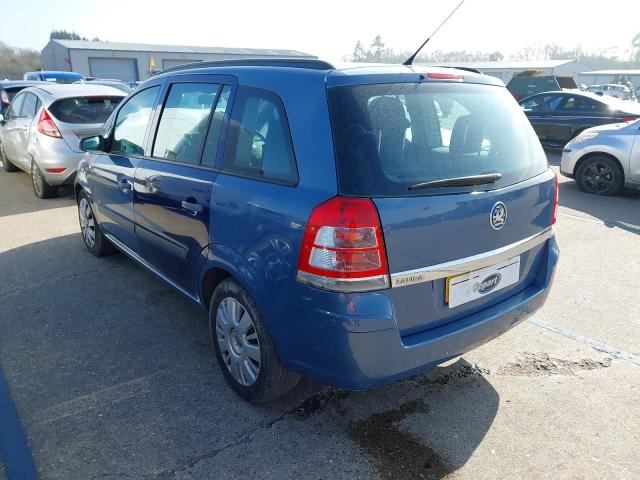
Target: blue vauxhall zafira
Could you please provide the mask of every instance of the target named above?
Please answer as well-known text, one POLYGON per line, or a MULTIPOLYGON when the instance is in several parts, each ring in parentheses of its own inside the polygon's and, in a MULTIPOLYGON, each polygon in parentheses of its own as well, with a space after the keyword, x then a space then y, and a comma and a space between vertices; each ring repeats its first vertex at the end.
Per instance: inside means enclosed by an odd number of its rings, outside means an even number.
POLYGON ((214 62, 178 67, 147 80, 119 105, 105 125, 101 136, 81 139, 81 147, 88 152, 80 165, 75 186, 82 234, 87 249, 98 257, 119 249, 207 311, 213 348, 225 380, 242 398, 257 404, 288 393, 302 376, 347 389, 368 389, 424 371, 493 339, 537 311, 548 295, 559 253, 553 231, 557 211, 558 183, 532 127, 500 80, 465 70, 396 65, 338 67, 322 61, 281 59, 214 62))

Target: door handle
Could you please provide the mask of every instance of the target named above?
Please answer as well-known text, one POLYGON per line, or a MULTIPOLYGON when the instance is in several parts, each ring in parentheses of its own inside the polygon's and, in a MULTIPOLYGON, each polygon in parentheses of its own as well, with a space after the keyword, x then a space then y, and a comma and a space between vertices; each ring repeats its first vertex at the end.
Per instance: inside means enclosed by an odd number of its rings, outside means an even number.
POLYGON ((126 178, 120 178, 118 184, 119 182, 119 186, 123 192, 127 192, 131 189, 131 185, 130 181, 126 178))
POLYGON ((191 197, 189 197, 185 202, 184 199, 181 203, 182 208, 190 212, 194 215, 196 215, 202 212, 203 208, 201 204, 197 203, 195 199, 191 197))

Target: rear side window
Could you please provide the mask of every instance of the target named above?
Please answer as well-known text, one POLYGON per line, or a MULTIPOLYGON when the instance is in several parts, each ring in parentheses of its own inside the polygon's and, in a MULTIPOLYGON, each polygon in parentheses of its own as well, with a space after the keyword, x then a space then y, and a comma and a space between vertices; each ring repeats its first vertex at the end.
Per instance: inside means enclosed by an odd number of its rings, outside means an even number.
POLYGON ((246 87, 239 87, 235 98, 227 140, 223 168, 225 172, 245 177, 285 184, 296 184, 298 179, 290 131, 282 101, 275 93, 265 90, 246 87))
POLYGON ((101 96, 97 97, 81 97, 67 98, 55 101, 48 109, 53 116, 62 122, 73 124, 87 124, 104 123, 115 109, 122 99, 122 97, 116 96, 101 96))
POLYGON ((221 132, 228 103, 231 90, 231 86, 225 85, 222 90, 218 99, 210 125, 202 158, 202 165, 210 167, 214 167, 221 132))
POLYGON ((202 83, 176 83, 172 84, 163 109, 152 154, 155 157, 193 165, 197 164, 207 129, 208 120, 219 90, 220 84, 202 83))
POLYGON ((38 98, 34 94, 30 93, 25 93, 25 100, 23 104, 21 113, 21 117, 30 119, 34 118, 38 109, 40 105, 38 98))
POLYGON ((416 84, 386 84, 337 87, 329 90, 329 103, 334 140, 340 193, 344 195, 373 196, 394 196, 425 195, 499 188, 525 180, 543 172, 547 167, 546 157, 532 128, 522 111, 505 88, 473 84, 416 84), (425 182, 485 174, 500 172, 503 177, 494 184, 471 187, 454 187, 425 190, 409 190, 411 186, 425 182))
POLYGON ((19 118, 23 103, 25 99, 25 93, 15 97, 12 101, 7 112, 7 118, 19 118))
POLYGON ((134 95, 128 99, 126 104, 118 112, 114 128, 113 139, 111 147, 111 152, 120 152, 129 155, 144 155, 144 140, 151 113, 159 90, 159 86, 155 86, 144 90, 134 95))

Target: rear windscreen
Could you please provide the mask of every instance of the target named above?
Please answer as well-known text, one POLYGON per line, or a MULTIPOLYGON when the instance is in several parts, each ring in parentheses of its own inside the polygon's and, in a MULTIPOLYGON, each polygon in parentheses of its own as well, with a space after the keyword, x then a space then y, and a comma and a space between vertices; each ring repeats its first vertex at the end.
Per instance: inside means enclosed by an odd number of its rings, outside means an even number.
POLYGON ((79 97, 62 99, 55 102, 49 107, 49 112, 57 119, 64 123, 79 124, 85 124, 104 123, 122 99, 122 97, 113 96, 101 97, 79 97))
POLYGON ((473 84, 419 84, 399 83, 335 87, 328 91, 340 194, 346 195, 367 196, 393 196, 424 195, 498 188, 520 182, 543 172, 547 167, 546 156, 531 126, 518 105, 505 88, 473 84), (484 174, 500 172, 503 177, 493 184, 473 187, 453 187, 424 190, 409 190, 410 186, 425 182, 484 174))

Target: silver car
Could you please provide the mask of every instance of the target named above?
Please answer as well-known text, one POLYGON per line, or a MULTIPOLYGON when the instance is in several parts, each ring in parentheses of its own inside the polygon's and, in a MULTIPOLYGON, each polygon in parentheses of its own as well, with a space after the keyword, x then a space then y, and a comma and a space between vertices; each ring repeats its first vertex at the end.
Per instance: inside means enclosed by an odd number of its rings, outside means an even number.
POLYGON ((563 151, 560 169, 562 174, 567 177, 574 178, 580 190, 593 194, 606 195, 615 195, 625 186, 635 188, 640 188, 640 119, 633 122, 610 124, 586 129, 567 144, 563 151))
POLYGON ((103 124, 120 101, 127 95, 123 92, 113 87, 99 85, 64 85, 51 83, 26 88, 14 97, 4 114, 0 116, 0 156, 4 169, 9 172, 20 169, 31 174, 35 194, 42 199, 57 195, 57 186, 73 183, 78 163, 85 153, 78 147, 81 139, 99 134, 103 124))

